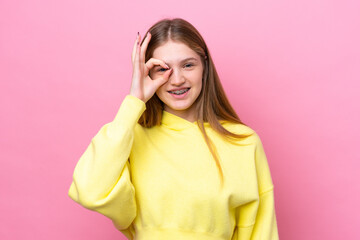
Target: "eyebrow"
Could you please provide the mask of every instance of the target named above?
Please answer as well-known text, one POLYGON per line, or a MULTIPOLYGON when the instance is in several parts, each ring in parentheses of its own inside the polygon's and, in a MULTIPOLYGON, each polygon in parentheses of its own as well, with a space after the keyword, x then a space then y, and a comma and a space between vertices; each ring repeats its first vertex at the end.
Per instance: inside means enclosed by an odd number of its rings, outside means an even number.
MULTIPOLYGON (((197 59, 193 57, 188 57, 190 58, 186 58, 180 61, 180 63, 186 62, 187 61, 192 60, 199 61, 197 59)), ((164 63, 168 65, 168 63, 166 62, 164 63)))

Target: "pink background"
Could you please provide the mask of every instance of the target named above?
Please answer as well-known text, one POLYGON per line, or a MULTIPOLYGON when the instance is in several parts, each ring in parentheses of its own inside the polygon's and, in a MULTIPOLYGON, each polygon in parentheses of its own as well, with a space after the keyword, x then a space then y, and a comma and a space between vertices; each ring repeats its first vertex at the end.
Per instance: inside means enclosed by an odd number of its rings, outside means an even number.
POLYGON ((360 53, 360 1, 311 0, 241 1, 154 1, 52 1, 40 0, 4 1, 0 3, 0 102, 1 106, 0 131, 0 168, 0 239, 126 239, 112 225, 110 221, 98 213, 89 211, 72 201, 67 195, 75 165, 92 138, 102 125, 112 120, 125 95, 129 92, 131 77, 131 49, 138 30, 143 34, 156 21, 165 17, 181 17, 191 22, 204 36, 214 60, 226 92, 242 120, 257 131, 263 141, 275 185, 276 210, 280 238, 284 240, 325 239, 360 239, 359 184, 360 155, 358 142, 360 115, 359 107, 360 53))

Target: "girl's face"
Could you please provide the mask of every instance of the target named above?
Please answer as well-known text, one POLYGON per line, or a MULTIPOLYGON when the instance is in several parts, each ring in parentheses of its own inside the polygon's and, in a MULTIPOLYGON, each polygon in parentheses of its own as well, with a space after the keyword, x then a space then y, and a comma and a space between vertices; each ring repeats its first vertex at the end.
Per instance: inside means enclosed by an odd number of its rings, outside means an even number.
POLYGON ((156 79, 162 76, 166 71, 173 69, 168 81, 159 88, 157 89, 156 94, 164 104, 164 110, 192 122, 196 121, 195 116, 195 102, 199 95, 202 87, 202 80, 203 66, 199 55, 186 45, 180 42, 175 42, 170 40, 158 47, 154 50, 152 58, 163 60, 168 65, 170 69, 168 70, 158 65, 151 69, 150 73, 151 79, 156 79))

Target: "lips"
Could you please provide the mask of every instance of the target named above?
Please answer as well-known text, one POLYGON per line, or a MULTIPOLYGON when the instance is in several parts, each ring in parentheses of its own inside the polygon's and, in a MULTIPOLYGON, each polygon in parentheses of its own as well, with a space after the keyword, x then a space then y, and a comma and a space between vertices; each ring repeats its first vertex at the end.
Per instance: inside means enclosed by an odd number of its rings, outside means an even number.
POLYGON ((187 89, 190 89, 190 87, 184 87, 182 88, 177 88, 169 90, 168 92, 172 92, 179 91, 187 89))
POLYGON ((182 88, 184 89, 173 91, 169 91, 170 94, 179 95, 183 95, 189 91, 191 89, 189 88, 182 88))
POLYGON ((190 88, 182 88, 182 90, 173 92, 169 91, 168 91, 172 98, 175 99, 182 100, 180 99, 185 99, 189 92, 190 92, 190 88))

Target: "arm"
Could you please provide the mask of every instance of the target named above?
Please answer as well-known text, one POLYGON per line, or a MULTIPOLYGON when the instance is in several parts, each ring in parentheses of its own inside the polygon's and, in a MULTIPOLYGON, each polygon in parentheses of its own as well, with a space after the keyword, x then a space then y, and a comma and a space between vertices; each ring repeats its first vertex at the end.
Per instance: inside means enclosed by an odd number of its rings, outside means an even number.
POLYGON ((274 188, 269 167, 262 143, 258 135, 255 134, 256 149, 255 150, 255 162, 257 177, 259 196, 259 200, 251 202, 236 209, 237 225, 232 240, 243 240, 247 239, 256 240, 279 240, 277 225, 275 210, 274 192, 274 188))
POLYGON ((130 154, 134 137, 134 129, 139 118, 146 108, 143 101, 131 95, 127 95, 123 101, 117 114, 113 121, 104 125, 92 139, 86 150, 80 158, 75 168, 73 175, 73 179, 68 194, 70 198, 81 205, 86 208, 100 213, 111 219, 118 230, 123 230, 123 233, 129 237, 131 224, 135 217, 137 211, 135 197, 135 190, 130 178, 129 163, 128 159, 130 154))

